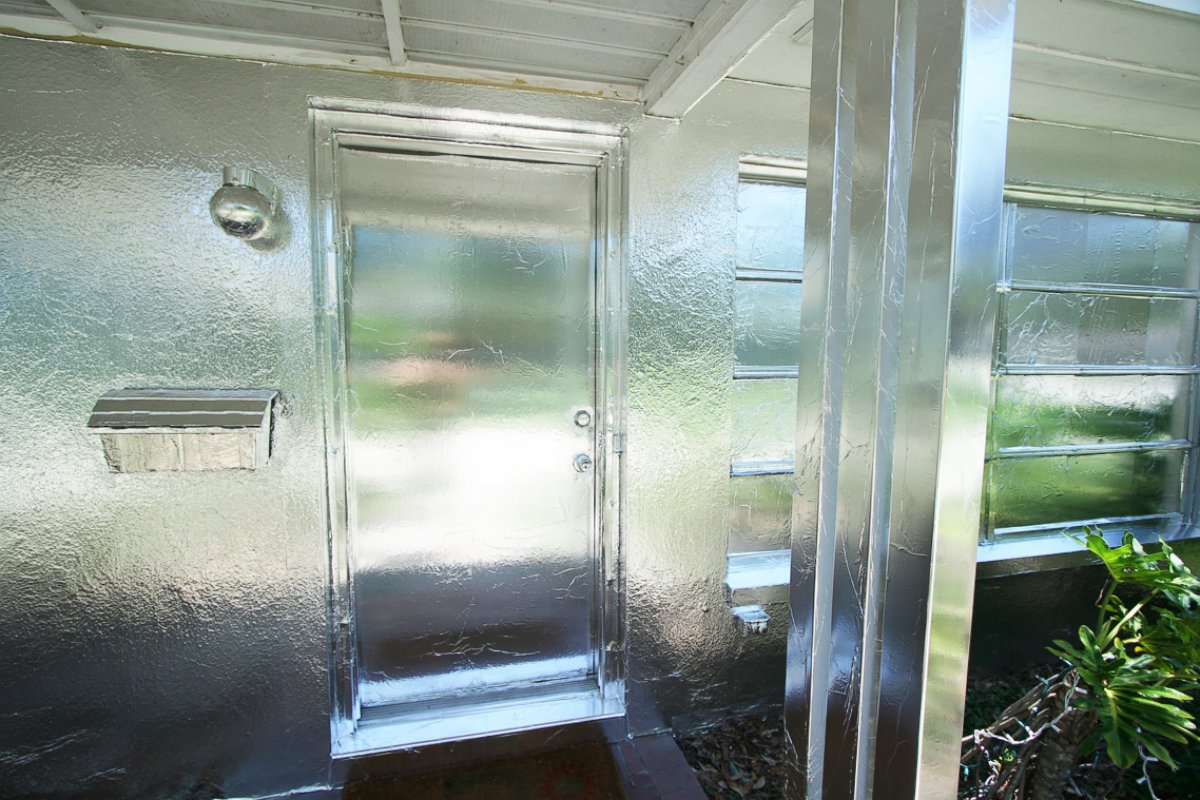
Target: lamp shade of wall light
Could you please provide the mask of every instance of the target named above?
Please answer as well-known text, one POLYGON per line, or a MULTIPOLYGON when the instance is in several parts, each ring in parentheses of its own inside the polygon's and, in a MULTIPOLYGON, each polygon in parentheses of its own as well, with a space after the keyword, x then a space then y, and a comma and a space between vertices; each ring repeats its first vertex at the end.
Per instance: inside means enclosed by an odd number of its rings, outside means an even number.
POLYGON ((259 239, 268 233, 278 209, 278 189, 270 180, 253 170, 225 166, 223 173, 223 185, 213 194, 209 205, 212 219, 223 231, 231 236, 248 241, 259 239))

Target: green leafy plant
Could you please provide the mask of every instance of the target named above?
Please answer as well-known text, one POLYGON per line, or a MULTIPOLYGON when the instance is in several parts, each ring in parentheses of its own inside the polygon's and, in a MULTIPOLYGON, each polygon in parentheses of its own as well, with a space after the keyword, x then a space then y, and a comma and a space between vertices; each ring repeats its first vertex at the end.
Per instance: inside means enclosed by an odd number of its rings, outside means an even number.
POLYGON ((1079 627, 1077 643, 1058 640, 1048 650, 1063 661, 1067 668, 1009 707, 993 724, 964 739, 963 773, 969 777, 967 798, 1058 800, 1070 776, 1084 758, 1100 752, 1123 771, 1141 762, 1147 791, 1155 797, 1144 769, 1155 761, 1177 769, 1172 749, 1198 741, 1196 722, 1187 707, 1200 683, 1200 581, 1164 541, 1158 551, 1149 554, 1129 532, 1118 547, 1110 547, 1099 532, 1088 529, 1080 542, 1101 559, 1110 575, 1099 601, 1096 625, 1079 627))

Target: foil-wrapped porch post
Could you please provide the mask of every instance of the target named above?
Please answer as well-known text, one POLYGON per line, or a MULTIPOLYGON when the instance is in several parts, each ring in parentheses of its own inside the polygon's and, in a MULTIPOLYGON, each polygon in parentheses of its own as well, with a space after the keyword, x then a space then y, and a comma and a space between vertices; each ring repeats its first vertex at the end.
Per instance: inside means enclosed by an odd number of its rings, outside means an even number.
POLYGON ((808 200, 799 397, 786 712, 787 731, 799 755, 789 794, 795 798, 954 798, 977 546, 994 313, 994 286, 1000 263, 1002 201, 1014 16, 1014 0, 821 0, 815 13, 808 200))

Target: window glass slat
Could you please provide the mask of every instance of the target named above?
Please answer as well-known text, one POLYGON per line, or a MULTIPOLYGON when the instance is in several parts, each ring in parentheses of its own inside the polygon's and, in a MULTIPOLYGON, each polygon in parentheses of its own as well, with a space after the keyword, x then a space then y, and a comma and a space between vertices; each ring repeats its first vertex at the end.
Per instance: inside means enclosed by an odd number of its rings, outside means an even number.
POLYGON ((743 380, 735 381, 733 396, 733 431, 731 461, 784 460, 795 458, 795 425, 798 381, 786 379, 743 380))
POLYGON ((1101 518, 1176 512, 1180 507, 1180 483, 1185 455, 1179 450, 1170 450, 1004 460, 989 464, 989 490, 992 525, 996 528, 1072 522, 1101 518))
POLYGON ((1193 351, 1196 328, 1197 301, 1172 298, 1147 298, 1012 291, 1006 304, 1005 335, 1007 349, 1002 362, 1008 365, 1057 364, 1102 365, 1189 365, 1193 363, 1193 351))
POLYGON ((1055 375, 1021 376, 1010 375, 997 378, 993 423, 992 448, 1101 444, 1120 442, 1154 442, 1187 438, 1190 376, 1165 375, 1095 376, 1071 376, 1055 375))
POLYGON ((1185 221, 1026 206, 1015 208, 1010 249, 1011 276, 1017 280, 1110 283, 1184 289, 1200 289, 1200 224, 1185 221))
POLYGON ((737 267, 749 269, 798 271, 802 269, 804 253, 805 186, 796 184, 770 183, 744 180, 739 184, 737 230, 737 267))
POLYGON ((729 552, 747 552, 784 549, 790 547, 790 530, 792 499, 792 474, 737 477, 731 480, 730 512, 731 513, 729 552))
POLYGON ((795 367, 799 361, 800 329, 800 313, 802 284, 758 281, 738 281, 735 288, 735 334, 734 353, 736 366, 772 367, 795 367))

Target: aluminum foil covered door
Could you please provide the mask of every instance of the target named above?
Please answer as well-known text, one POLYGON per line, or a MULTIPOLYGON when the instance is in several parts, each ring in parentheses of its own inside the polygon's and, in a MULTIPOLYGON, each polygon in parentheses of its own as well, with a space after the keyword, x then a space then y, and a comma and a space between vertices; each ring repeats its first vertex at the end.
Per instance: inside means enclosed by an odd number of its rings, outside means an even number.
POLYGON ((597 668, 598 614, 593 472, 595 390, 596 168, 502 158, 385 152, 344 148, 336 165, 345 268, 343 317, 347 371, 347 469, 358 697, 363 713, 445 700, 484 702, 520 691, 593 679, 597 668))

